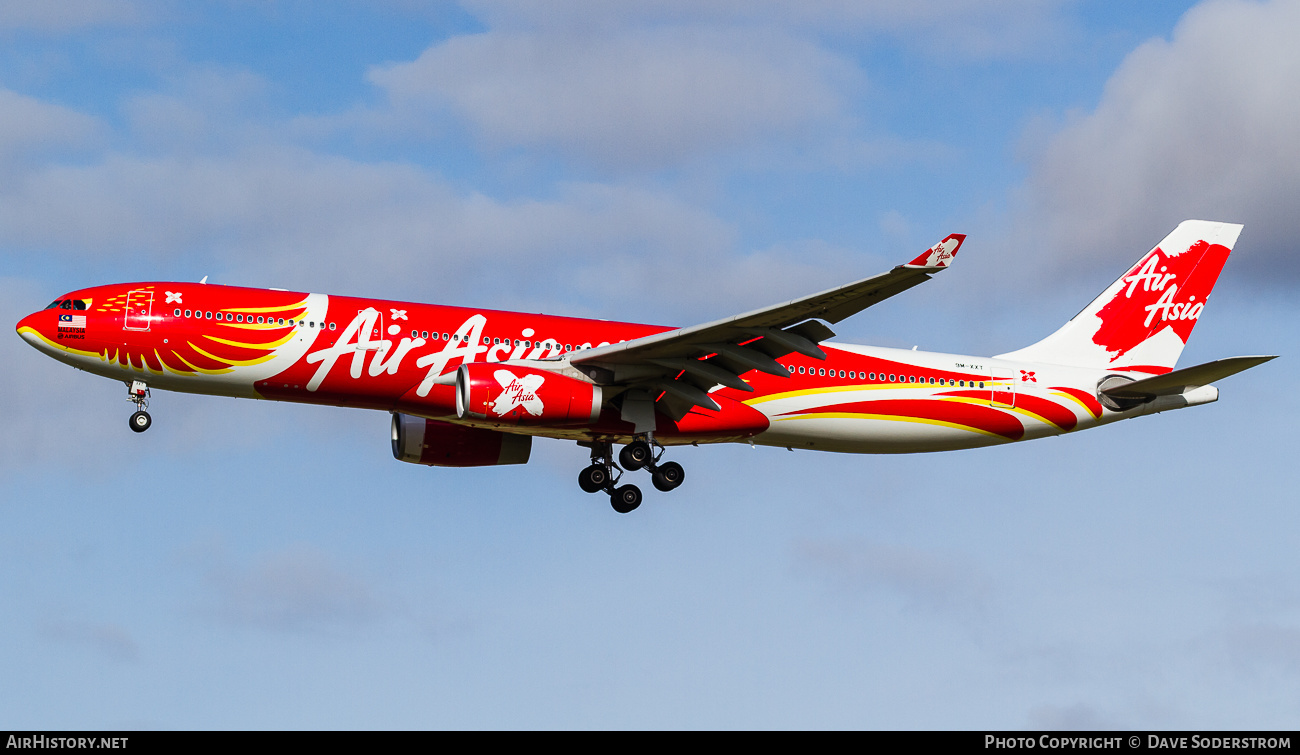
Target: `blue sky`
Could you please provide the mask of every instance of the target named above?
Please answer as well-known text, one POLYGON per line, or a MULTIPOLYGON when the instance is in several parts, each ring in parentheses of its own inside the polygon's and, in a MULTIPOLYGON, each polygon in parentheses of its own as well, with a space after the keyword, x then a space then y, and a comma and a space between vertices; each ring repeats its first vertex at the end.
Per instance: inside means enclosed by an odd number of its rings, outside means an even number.
POLYGON ((0 310, 11 322, 78 286, 141 279, 199 280, 675 324, 713 319, 884 270, 954 231, 971 234, 953 272, 837 326, 844 341, 981 354, 1012 350, 1052 331, 1180 221, 1195 216, 1247 225, 1182 363, 1270 352, 1284 358, 1222 383, 1219 403, 1051 440, 926 456, 842 456, 731 446, 676 450, 688 481, 624 517, 575 486, 584 450, 541 440, 524 468, 424 469, 391 459, 385 414, 160 393, 148 434, 130 434, 122 386, 53 363, 13 336, 0 345, 0 624, 0 725, 13 728, 546 727, 1294 728, 1300 668, 1294 393, 1280 390, 1297 335, 1294 197, 1300 196, 1300 61, 1288 39, 1300 16, 1297 2, 1036 2, 716 3, 481 0, 459 4, 81 0, 56 5, 0 2, 0 310))

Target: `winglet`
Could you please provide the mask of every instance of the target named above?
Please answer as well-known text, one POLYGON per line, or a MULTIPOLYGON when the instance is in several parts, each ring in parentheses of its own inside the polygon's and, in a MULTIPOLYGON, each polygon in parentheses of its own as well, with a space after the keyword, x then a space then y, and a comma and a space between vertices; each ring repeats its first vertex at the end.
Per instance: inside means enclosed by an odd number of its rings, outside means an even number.
POLYGON ((936 244, 916 258, 901 267, 908 268, 931 269, 942 269, 947 267, 966 238, 966 234, 951 234, 942 241, 936 244))

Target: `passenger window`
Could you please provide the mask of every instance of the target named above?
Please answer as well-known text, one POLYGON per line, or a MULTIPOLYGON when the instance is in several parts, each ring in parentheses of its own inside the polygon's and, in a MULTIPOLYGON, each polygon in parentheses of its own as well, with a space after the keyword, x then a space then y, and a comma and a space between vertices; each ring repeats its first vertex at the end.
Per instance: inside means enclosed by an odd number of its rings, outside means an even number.
POLYGON ((332 331, 336 329, 336 324, 332 322, 329 325, 329 329, 332 331))
POLYGON ((210 311, 205 311, 205 319, 211 319, 212 317, 212 312, 210 311))
POLYGON ((979 381, 979 388, 985 388, 985 384, 982 380, 980 383, 979 381))
POLYGON ((180 317, 181 315, 181 311, 179 308, 174 310, 174 316, 176 317, 180 317))
POLYGON ((185 310, 184 313, 184 317, 188 318, 192 316, 192 314, 191 310, 185 310))
POLYGON ((800 374, 804 374, 805 372, 805 368, 801 365, 798 369, 798 373, 800 374))

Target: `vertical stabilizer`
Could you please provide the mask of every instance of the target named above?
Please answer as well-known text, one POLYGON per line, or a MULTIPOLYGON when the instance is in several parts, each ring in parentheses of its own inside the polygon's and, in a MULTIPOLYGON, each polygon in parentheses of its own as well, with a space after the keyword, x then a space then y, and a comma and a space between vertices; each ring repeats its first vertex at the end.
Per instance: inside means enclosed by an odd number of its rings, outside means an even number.
POLYGON ((1189 219, 1179 224, 1169 235, 1062 328, 1036 344, 998 357, 1013 360, 1161 374, 1172 370, 1242 229, 1242 225, 1189 219))

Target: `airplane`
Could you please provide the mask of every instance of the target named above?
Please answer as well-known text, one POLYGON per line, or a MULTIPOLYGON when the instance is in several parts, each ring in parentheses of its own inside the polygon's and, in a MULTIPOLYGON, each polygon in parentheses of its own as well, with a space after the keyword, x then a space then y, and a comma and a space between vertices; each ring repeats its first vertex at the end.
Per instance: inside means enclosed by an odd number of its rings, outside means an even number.
POLYGON ((1063 327, 1035 344, 990 358, 830 342, 832 325, 948 269, 966 236, 953 233, 910 261, 881 274, 812 295, 707 323, 681 328, 546 315, 197 283, 147 282, 98 286, 71 292, 18 322, 16 332, 36 349, 77 369, 124 382, 136 410, 128 420, 133 432, 149 429, 151 389, 373 409, 389 412, 392 454, 400 461, 431 466, 464 467, 527 463, 534 436, 571 440, 590 450, 590 463, 578 475, 582 491, 608 494, 613 509, 626 514, 642 504, 641 489, 623 482, 626 474, 646 469, 656 490, 672 491, 685 481, 682 464, 663 459, 668 447, 726 442, 848 453, 905 453, 956 450, 1055 436, 1140 416, 1217 401, 1216 381, 1276 357, 1243 355, 1177 370, 1173 368, 1243 227, 1232 223, 1185 220, 1063 327))

